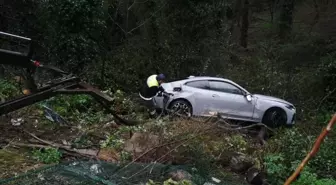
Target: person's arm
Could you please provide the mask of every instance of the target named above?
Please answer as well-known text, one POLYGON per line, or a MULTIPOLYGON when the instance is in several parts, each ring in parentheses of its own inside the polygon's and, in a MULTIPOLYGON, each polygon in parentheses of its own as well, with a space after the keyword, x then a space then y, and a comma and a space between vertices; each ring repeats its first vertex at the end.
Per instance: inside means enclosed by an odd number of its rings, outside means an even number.
POLYGON ((161 85, 156 87, 157 89, 156 88, 157 94, 158 96, 162 96, 164 94, 162 93, 166 91, 165 90, 161 85))
POLYGON ((159 90, 159 92, 165 92, 165 90, 162 86, 161 84, 158 88, 159 90))
POLYGON ((171 93, 166 92, 164 88, 161 86, 159 86, 158 89, 158 95, 161 96, 162 96, 163 93, 165 93, 172 96, 174 95, 171 93))

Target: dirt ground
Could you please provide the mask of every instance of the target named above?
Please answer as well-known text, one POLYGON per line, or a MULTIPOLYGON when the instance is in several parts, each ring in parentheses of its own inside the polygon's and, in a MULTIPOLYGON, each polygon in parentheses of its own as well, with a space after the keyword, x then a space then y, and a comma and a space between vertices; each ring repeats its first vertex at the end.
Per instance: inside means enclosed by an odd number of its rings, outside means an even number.
MULTIPOLYGON (((21 148, 15 147, 10 144, 12 142, 27 143, 33 138, 27 133, 31 133, 45 140, 62 143, 62 141, 69 140, 76 138, 78 134, 74 128, 60 127, 53 125, 48 125, 39 123, 38 119, 28 118, 22 118, 26 121, 20 125, 14 126, 11 122, 11 118, 7 118, 3 115, 0 120, 0 179, 9 178, 19 174, 27 172, 29 170, 38 168, 44 165, 31 158, 31 149, 19 147, 21 148)), ((18 116, 18 115, 12 117, 14 118, 18 116)))
MULTIPOLYGON (((25 173, 30 170, 39 168, 45 165, 36 161, 32 157, 31 148, 14 147, 10 142, 25 143, 33 143, 33 137, 29 134, 33 134, 39 138, 49 141, 61 144, 67 143, 77 143, 74 141, 84 135, 86 136, 86 140, 92 141, 90 148, 99 148, 99 141, 106 139, 103 133, 108 132, 112 132, 115 128, 111 125, 106 127, 102 124, 96 124, 87 128, 80 127, 75 124, 71 126, 64 126, 48 121, 43 115, 29 111, 20 111, 20 112, 11 114, 10 117, 1 116, 0 119, 0 179, 4 179, 13 177, 17 175, 25 173), (11 121, 12 118, 23 118, 24 122, 19 125, 13 125, 11 121)), ((64 156, 61 161, 73 160, 73 156, 64 156)), ((179 127, 181 131, 186 130, 179 127)), ((243 179, 239 175, 238 179, 243 179)), ((227 174, 231 174, 228 171, 227 174)))
MULTIPOLYGON (((5 116, 0 116, 0 179, 9 178, 19 174, 25 173, 29 170, 41 167, 43 164, 38 162, 32 158, 32 148, 16 147, 10 144, 12 142, 28 144, 29 143, 34 143, 34 139, 30 134, 34 135, 41 139, 52 142, 64 145, 78 143, 76 141, 84 136, 86 141, 91 141, 90 148, 99 148, 99 141, 105 139, 106 139, 102 133, 113 130, 114 128, 110 126, 107 128, 99 124, 92 126, 88 126, 84 128, 75 124, 65 125, 60 125, 57 123, 52 122, 48 120, 40 113, 33 108, 25 108, 5 116), (18 125, 12 124, 12 119, 16 119, 21 118, 25 121, 18 125)), ((64 154, 61 161, 67 161, 73 159, 73 156, 68 156, 64 154)))
MULTIPOLYGON (((27 149, 19 148, 14 148, 9 145, 9 141, 23 141, 28 139, 24 132, 22 128, 13 126, 9 123, 2 120, 0 123, 0 128, 1 132, 0 137, 0 177, 1 179, 8 178, 15 176, 26 171, 40 167, 43 165, 36 161, 31 159, 29 155, 29 151, 27 149)), ((26 125, 22 127, 27 127, 26 125)))

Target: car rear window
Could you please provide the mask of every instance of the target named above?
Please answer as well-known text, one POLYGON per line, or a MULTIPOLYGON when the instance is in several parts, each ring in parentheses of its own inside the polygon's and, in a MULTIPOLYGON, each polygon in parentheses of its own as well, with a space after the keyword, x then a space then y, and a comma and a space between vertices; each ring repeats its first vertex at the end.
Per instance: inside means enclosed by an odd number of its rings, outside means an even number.
POLYGON ((185 85, 196 88, 205 89, 209 89, 209 84, 207 80, 199 80, 195 81, 187 82, 185 85))

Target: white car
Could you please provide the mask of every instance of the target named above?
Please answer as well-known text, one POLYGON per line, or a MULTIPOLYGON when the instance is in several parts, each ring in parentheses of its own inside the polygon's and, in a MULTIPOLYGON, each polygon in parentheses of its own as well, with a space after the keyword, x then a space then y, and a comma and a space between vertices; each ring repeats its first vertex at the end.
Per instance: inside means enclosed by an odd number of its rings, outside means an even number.
MULTIPOLYGON (((166 91, 175 95, 171 96, 166 105, 165 109, 179 109, 188 116, 212 116, 218 113, 228 119, 255 122, 261 122, 268 125, 268 126, 275 127, 286 125, 291 125, 295 124, 296 109, 293 104, 281 99, 274 97, 257 94, 252 94, 242 87, 230 80, 222 78, 201 76, 197 77, 190 77, 186 79, 171 82, 162 84, 166 91)), ((153 100, 156 105, 156 108, 163 109, 163 96, 156 96, 153 100)))

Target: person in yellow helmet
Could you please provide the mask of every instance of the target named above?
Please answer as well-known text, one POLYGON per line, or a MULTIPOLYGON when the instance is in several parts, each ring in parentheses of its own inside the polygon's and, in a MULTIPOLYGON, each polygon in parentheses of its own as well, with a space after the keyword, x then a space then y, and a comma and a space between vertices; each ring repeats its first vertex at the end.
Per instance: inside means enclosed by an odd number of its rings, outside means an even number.
POLYGON ((148 110, 151 116, 155 114, 156 112, 156 111, 153 107, 153 103, 152 101, 153 97, 157 95, 158 93, 163 92, 165 91, 161 84, 164 83, 165 79, 165 75, 163 74, 157 74, 159 75, 154 74, 150 76, 149 76, 144 84, 139 91, 139 95, 142 100, 143 104, 150 110, 148 110))

